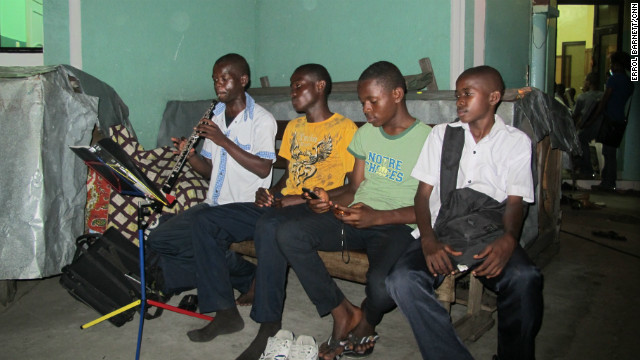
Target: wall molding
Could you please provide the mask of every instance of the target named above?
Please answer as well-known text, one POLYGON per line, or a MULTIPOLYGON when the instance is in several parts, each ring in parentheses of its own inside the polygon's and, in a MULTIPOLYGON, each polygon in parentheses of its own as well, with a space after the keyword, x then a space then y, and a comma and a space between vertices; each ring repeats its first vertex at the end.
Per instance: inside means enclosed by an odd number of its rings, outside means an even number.
POLYGON ((81 0, 69 0, 69 41, 70 61, 70 65, 78 69, 82 69, 82 42, 81 11, 81 0))
POLYGON ((465 0, 451 0, 450 42, 450 89, 455 89, 455 83, 458 76, 464 71, 465 45, 465 0))

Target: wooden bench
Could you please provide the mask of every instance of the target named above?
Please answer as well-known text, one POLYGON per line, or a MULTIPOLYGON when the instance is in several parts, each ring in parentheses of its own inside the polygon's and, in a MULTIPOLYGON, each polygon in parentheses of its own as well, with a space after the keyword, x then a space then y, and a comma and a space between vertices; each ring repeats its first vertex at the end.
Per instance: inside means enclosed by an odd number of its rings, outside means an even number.
MULTIPOLYGON (((468 298, 456 296, 456 279, 464 277, 465 273, 455 276, 447 276, 442 284, 436 291, 438 298, 446 309, 450 312, 452 303, 467 305, 467 311, 465 315, 453 323, 461 339, 475 341, 495 323, 492 316, 495 306, 482 306, 483 286, 475 277, 469 276, 469 285, 468 298)), ((342 252, 333 252, 317 251, 323 261, 327 270, 331 276, 337 278, 362 284, 366 284, 366 276, 369 266, 368 259, 364 251, 351 250, 349 264, 343 261, 342 252)), ((230 249, 247 257, 254 262, 258 261, 253 240, 249 240, 232 244, 230 249)), ((288 120, 277 120, 278 128, 276 139, 281 141, 288 120)), ((277 169, 285 169, 286 160, 279 158, 273 166, 277 169)))

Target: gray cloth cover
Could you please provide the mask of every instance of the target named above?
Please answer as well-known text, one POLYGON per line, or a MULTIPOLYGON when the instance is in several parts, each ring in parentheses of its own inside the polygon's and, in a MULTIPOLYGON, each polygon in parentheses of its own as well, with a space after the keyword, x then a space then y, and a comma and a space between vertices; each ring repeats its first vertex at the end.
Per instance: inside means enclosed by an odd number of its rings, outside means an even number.
MULTIPOLYGON (((171 137, 187 137, 192 134, 194 128, 199 120, 210 105, 211 100, 184 101, 167 101, 157 139, 157 146, 172 146, 171 137)), ((425 123, 432 125, 453 121, 457 117, 453 91, 440 91, 436 92, 412 93, 407 94, 407 105, 410 113, 425 123)), ((277 120, 290 120, 300 116, 293 108, 291 104, 290 95, 252 95, 257 103, 273 114, 277 120)), ((332 93, 329 97, 329 106, 332 111, 339 113, 357 122, 366 122, 362 111, 362 107, 355 93, 332 93)), ((498 114, 504 119, 507 124, 512 124, 514 108, 513 103, 502 103, 498 110, 498 114)))
MULTIPOLYGON (((85 74, 71 67, 59 66, 43 67, 0 67, 0 124, 3 135, 0 141, 3 152, 0 162, 0 202, 2 206, 0 212, 0 279, 35 279, 59 274, 63 266, 71 262, 75 248, 75 238, 84 232, 87 170, 86 165, 70 150, 69 146, 89 145, 93 129, 98 121, 99 98, 83 93, 69 81, 69 74, 79 79, 85 74)), ((100 83, 96 78, 86 78, 87 82, 100 83)), ((108 97, 106 90, 101 99, 108 97)))

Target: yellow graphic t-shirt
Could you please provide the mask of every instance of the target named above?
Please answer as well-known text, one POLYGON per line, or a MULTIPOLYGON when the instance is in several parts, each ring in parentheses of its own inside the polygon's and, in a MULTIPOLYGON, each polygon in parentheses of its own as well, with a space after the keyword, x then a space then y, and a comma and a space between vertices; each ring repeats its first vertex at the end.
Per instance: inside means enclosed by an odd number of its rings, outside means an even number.
POLYGON ((346 150, 357 128, 353 121, 337 113, 336 113, 327 120, 317 123, 308 123, 305 116, 290 120, 286 127, 281 145, 279 155, 289 161, 288 176, 285 187, 281 191, 283 195, 294 195, 302 193, 302 187, 310 188, 319 187, 329 190, 343 185, 346 173, 351 172, 354 164, 354 157, 346 150))

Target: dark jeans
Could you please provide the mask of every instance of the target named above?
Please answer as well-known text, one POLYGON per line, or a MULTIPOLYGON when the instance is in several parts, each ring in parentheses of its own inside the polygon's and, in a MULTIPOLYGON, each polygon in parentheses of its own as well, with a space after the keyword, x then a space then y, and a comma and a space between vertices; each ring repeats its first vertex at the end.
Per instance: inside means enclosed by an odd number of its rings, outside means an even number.
POLYGON ((193 207, 163 223, 150 234, 148 244, 153 250, 160 254, 160 262, 165 278, 165 287, 167 291, 179 291, 196 287, 198 289, 199 307, 201 312, 211 312, 230 308, 235 306, 233 287, 244 293, 248 291, 255 273, 255 265, 245 260, 238 254, 228 249, 231 242, 238 242, 253 237, 255 225, 259 217, 271 208, 260 208, 251 203, 235 203, 218 206, 210 206, 203 204, 193 207))
MULTIPOLYGON (((389 293, 409 322, 420 349, 423 359, 473 359, 461 340, 456 333, 448 313, 438 300, 434 290, 442 283, 444 276, 435 277, 429 274, 419 240, 410 246, 391 272, 386 281, 389 293)), ((501 360, 517 359, 518 360, 535 359, 535 338, 541 326, 543 309, 542 290, 542 275, 519 245, 515 250, 499 277, 488 279, 483 277, 479 278, 485 287, 497 293, 498 323, 498 355, 501 360)))
MULTIPOLYGON (((270 240, 257 242, 259 263, 256 275, 256 298, 251 316, 258 322, 280 321, 284 296, 284 279, 286 275, 286 261, 288 261, 320 315, 325 315, 340 304, 345 297, 326 269, 317 251, 342 251, 341 230, 344 224, 331 213, 315 214, 307 206, 295 207, 284 213, 266 215, 260 221, 257 233, 266 234, 262 226, 273 228, 275 222, 279 224, 275 232, 277 245, 270 240), (280 247, 281 253, 275 256, 274 245, 280 247)), ((385 288, 384 279, 395 262, 414 239, 410 233, 412 229, 405 225, 395 225, 379 226, 363 229, 357 229, 348 225, 344 225, 345 240, 349 249, 365 249, 370 263, 367 275, 365 314, 369 323, 375 326, 380 322, 384 313, 396 307, 385 288)))
POLYGON ((604 165, 602 171, 602 180, 601 185, 609 187, 616 187, 617 175, 617 148, 603 144, 602 152, 604 159, 604 165))
POLYGON ((280 250, 276 239, 276 235, 279 224, 299 215, 311 213, 306 204, 300 204, 265 213, 258 221, 255 229, 254 240, 258 264, 255 277, 256 281, 255 295, 251 313, 252 319, 258 323, 275 322, 281 322, 285 297, 285 291, 287 276, 288 262, 280 250))

